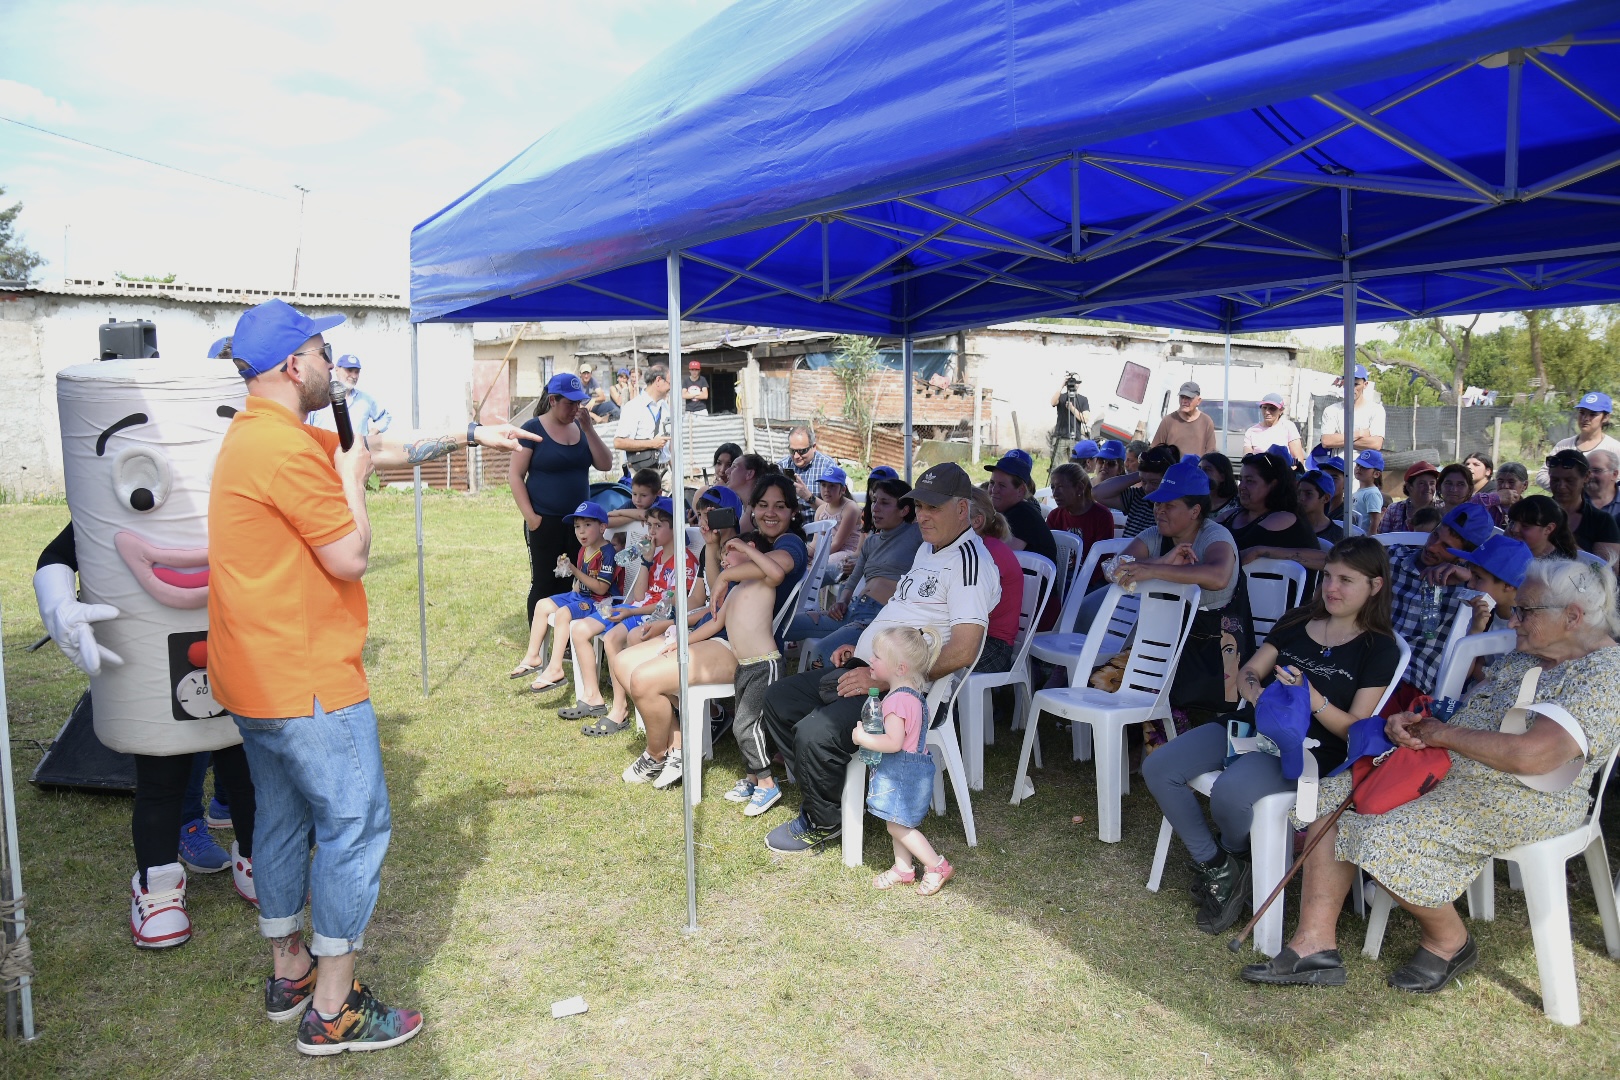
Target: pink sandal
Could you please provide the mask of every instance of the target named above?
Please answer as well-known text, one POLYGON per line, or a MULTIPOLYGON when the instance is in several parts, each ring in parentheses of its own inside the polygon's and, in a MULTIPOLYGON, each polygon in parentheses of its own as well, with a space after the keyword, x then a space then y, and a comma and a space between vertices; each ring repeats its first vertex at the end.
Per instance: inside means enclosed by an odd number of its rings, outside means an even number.
POLYGON ((931 896, 937 894, 954 874, 954 867, 942 856, 939 863, 931 868, 926 868, 922 880, 917 884, 916 891, 920 896, 931 896))
POLYGON ((889 890, 898 885, 905 885, 912 884, 916 879, 915 869, 908 869, 904 874, 892 867, 873 878, 872 883, 873 888, 880 890, 889 890))

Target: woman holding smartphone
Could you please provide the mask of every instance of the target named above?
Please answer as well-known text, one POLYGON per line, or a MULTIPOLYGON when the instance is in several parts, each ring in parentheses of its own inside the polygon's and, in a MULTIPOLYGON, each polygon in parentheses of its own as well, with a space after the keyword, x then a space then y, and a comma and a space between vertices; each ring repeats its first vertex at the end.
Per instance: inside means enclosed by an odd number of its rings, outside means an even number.
POLYGON ((1283 778, 1279 757, 1263 752, 1245 753, 1224 768, 1210 795, 1210 812, 1220 836, 1211 830, 1189 782, 1199 775, 1223 768, 1228 748, 1227 720, 1253 718, 1252 709, 1265 684, 1275 679, 1289 685, 1308 685, 1312 712, 1308 736, 1321 742, 1313 751, 1322 774, 1336 768, 1347 756, 1346 734, 1355 720, 1372 715, 1400 660, 1391 622, 1390 566, 1384 546, 1369 536, 1341 539, 1328 554, 1315 601, 1284 616, 1238 674, 1238 692, 1250 708, 1179 735, 1144 759, 1142 771, 1145 781, 1194 861, 1196 874, 1192 889, 1200 907, 1196 925, 1206 933, 1219 934, 1238 920, 1250 891, 1249 834, 1254 803, 1265 796, 1292 789, 1298 781, 1283 778))

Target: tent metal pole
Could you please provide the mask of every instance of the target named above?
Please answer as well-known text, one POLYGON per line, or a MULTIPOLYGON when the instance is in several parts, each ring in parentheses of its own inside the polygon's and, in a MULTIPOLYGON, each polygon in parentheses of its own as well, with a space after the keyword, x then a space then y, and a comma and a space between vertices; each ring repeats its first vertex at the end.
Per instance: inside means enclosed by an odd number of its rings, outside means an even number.
MULTIPOLYGON (((12 765, 3 658, 0 658, 0 793, 3 797, 4 845, 9 875, 9 898, 18 905, 14 914, 16 933, 8 936, 13 944, 26 938, 26 912, 22 904, 24 898, 12 765)), ((32 999, 32 976, 25 974, 19 977, 18 1000, 20 1007, 22 1040, 29 1043, 36 1038, 32 999)))
MULTIPOLYGON (((689 704, 689 640, 687 595, 684 589, 676 588, 674 606, 678 668, 678 694, 684 776, 682 783, 684 815, 684 846, 688 921, 684 932, 694 934, 698 929, 696 899, 694 799, 694 785, 700 783, 703 760, 703 739, 699 723, 708 724, 707 712, 701 717, 694 716, 689 704)), ((679 515, 673 533, 674 545, 673 566, 685 566, 686 553, 685 506, 686 444, 684 400, 677 400, 672 410, 672 491, 679 515)), ((679 385, 681 357, 681 314, 680 251, 670 251, 666 260, 668 291, 668 361, 674 384, 679 385)))
POLYGON ((1343 516, 1343 530, 1346 537, 1351 536, 1354 472, 1354 431, 1356 320, 1356 289, 1353 281, 1347 280, 1344 286, 1343 313, 1343 326, 1344 444, 1341 452, 1345 462, 1343 516))
MULTIPOLYGON (((415 539, 417 563, 421 681, 424 699, 429 695, 427 631, 426 620, 422 480, 422 468, 418 464, 413 469, 415 539)), ((410 343, 412 428, 417 430, 420 426, 419 355, 418 343, 419 325, 412 321, 410 343)), ((447 458, 447 478, 451 467, 447 458)))
POLYGON ((1222 455, 1230 456, 1229 444, 1231 420, 1230 403, 1232 348, 1231 320, 1227 318, 1224 338, 1223 371, 1223 407, 1220 444, 1222 455))
POLYGON ((913 460, 914 456, 913 435, 914 353, 914 341, 909 331, 903 338, 902 346, 903 368, 903 430, 904 478, 910 484, 913 480, 913 460))

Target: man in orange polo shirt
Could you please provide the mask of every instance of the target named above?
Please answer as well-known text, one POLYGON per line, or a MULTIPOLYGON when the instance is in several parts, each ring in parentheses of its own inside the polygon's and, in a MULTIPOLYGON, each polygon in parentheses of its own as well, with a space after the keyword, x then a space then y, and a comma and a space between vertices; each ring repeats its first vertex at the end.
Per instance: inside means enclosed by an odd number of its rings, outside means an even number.
POLYGON ((232 355, 249 388, 246 406, 234 419, 220 447, 210 497, 209 674, 216 700, 232 714, 241 732, 258 799, 253 868, 262 934, 271 940, 274 971, 266 986, 266 1013, 276 1022, 301 1016, 297 1049, 311 1055, 380 1049, 406 1041, 422 1030, 419 1012, 383 1006, 354 977, 354 957, 375 904, 392 824, 376 724, 361 656, 369 622, 362 578, 367 566, 371 536, 364 486, 373 464, 413 464, 444 455, 474 439, 486 446, 514 450, 521 432, 510 425, 470 426, 466 436, 374 435, 343 452, 336 434, 302 424, 301 417, 330 404, 331 349, 320 336, 344 317, 309 318, 278 299, 251 309, 238 320, 232 355), (305 896, 311 897, 311 934, 306 953, 302 928, 305 896))

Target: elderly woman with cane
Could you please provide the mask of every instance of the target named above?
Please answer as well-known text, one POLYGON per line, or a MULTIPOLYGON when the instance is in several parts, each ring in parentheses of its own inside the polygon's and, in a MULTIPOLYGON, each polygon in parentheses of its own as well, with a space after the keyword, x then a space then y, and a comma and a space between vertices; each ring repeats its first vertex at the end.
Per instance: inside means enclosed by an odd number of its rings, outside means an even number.
MULTIPOLYGON (((1588 811, 1590 784, 1620 740, 1620 657, 1615 578, 1607 568, 1572 561, 1539 560, 1530 567, 1511 614, 1518 647, 1491 667, 1488 680, 1448 723, 1406 711, 1388 719, 1385 733, 1398 747, 1449 751, 1450 771, 1422 796, 1377 816, 1351 810, 1314 823, 1305 857, 1301 919, 1292 940, 1274 959, 1242 969, 1245 981, 1275 984, 1344 985, 1347 976, 1336 945, 1336 919, 1360 866, 1420 923, 1419 950, 1387 979, 1392 988, 1419 993, 1437 992, 1478 961, 1477 947, 1453 904, 1500 850, 1557 836, 1579 826, 1588 811), (1568 721, 1540 714, 1527 718, 1524 703, 1558 705, 1568 721)), ((1324 780, 1320 799, 1331 806, 1350 794, 1349 774, 1324 780)))

